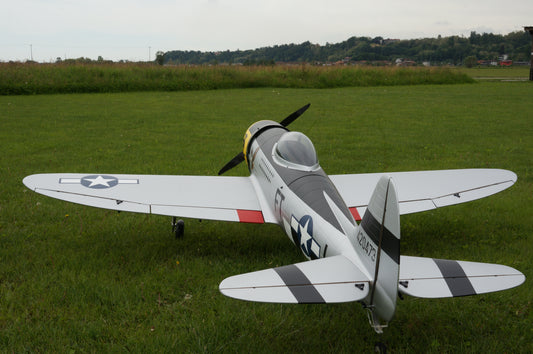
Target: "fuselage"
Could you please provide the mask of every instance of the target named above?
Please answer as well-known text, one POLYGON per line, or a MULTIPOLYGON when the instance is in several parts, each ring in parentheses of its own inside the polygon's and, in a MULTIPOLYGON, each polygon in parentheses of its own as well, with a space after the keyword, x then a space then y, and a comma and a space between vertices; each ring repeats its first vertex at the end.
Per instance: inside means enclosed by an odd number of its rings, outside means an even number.
POLYGON ((315 150, 309 139, 300 133, 292 132, 274 122, 262 121, 252 125, 245 136, 245 154, 251 176, 259 186, 264 198, 277 221, 294 244, 299 247, 309 260, 342 254, 356 264, 362 265, 354 247, 358 226, 351 213, 328 176, 319 165, 315 150))
POLYGON ((369 294, 362 302, 370 311, 369 318, 377 332, 381 332, 381 320, 390 321, 395 313, 398 278, 398 263, 387 261, 393 266, 386 266, 379 272, 380 257, 380 246, 368 238, 368 222, 365 231, 363 225, 359 226, 334 185, 319 164, 315 149, 310 140, 303 133, 289 131, 278 123, 271 121, 261 121, 253 124, 245 134, 243 153, 259 198, 263 201, 263 213, 266 208, 292 241, 309 260, 341 255, 347 258, 371 280, 369 294))

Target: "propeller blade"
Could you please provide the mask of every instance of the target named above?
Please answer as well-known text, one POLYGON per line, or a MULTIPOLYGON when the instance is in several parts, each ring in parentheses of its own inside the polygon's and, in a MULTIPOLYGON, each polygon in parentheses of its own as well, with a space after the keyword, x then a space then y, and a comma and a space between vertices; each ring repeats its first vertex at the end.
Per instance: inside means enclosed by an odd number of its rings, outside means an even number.
POLYGON ((309 108, 310 104, 310 103, 302 107, 298 110, 294 112, 287 117, 279 123, 283 126, 286 127, 290 124, 300 116, 309 108))
POLYGON ((238 154, 224 166, 222 168, 218 173, 218 175, 221 175, 232 168, 244 161, 244 154, 245 153, 241 152, 238 154))
MULTIPOLYGON (((222 174, 236 166, 245 160, 244 153, 240 152, 221 169, 218 173, 218 175, 222 175, 222 174)), ((284 127, 288 126, 290 124, 300 116, 309 108, 310 104, 309 103, 298 110, 294 112, 279 123, 284 127)))

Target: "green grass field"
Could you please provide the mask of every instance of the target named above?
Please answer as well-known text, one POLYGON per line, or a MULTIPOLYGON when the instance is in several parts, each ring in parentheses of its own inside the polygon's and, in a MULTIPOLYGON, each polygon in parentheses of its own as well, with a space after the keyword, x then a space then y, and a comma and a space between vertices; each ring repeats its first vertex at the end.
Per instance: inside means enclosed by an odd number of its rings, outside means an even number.
POLYGON ((461 68, 458 70, 472 77, 477 78, 482 78, 486 80, 493 78, 494 79, 502 78, 515 79, 529 79, 530 66, 515 66, 513 67, 476 67, 468 69, 469 68, 461 68))
MULTIPOLYGON (((252 122, 262 119, 279 120, 309 101, 313 105, 290 129, 303 131, 315 144, 322 167, 330 174, 481 167, 510 169, 518 174, 518 182, 507 191, 482 200, 402 218, 402 254, 507 264, 522 271, 528 277, 524 285, 507 291, 466 298, 428 300, 409 298, 399 302, 396 317, 380 339, 394 352, 533 352, 532 282, 533 276, 533 86, 529 83, 480 83, 476 84, 324 89, 284 89, 270 88, 205 91, 17 96, 0 96, 0 352, 370 352, 378 338, 368 324, 364 310, 356 303, 332 305, 287 305, 250 303, 226 298, 218 292, 218 283, 227 276, 303 261, 302 255, 277 226, 187 220, 184 240, 173 240, 169 217, 112 212, 62 202, 31 192, 21 183, 24 175, 49 172, 176 174, 215 175, 221 166, 240 150, 244 132, 252 122)), ((247 175, 244 164, 229 173, 235 175, 247 175)))

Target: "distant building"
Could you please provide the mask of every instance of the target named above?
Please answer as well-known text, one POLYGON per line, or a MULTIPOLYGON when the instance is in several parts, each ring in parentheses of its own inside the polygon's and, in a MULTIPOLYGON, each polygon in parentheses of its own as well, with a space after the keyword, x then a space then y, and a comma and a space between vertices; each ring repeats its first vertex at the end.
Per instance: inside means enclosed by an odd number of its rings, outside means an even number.
POLYGON ((415 66, 418 64, 414 61, 410 60, 405 60, 402 58, 397 58, 395 62, 396 66, 415 66))
POLYGON ((507 66, 505 67, 511 66, 513 65, 513 61, 511 60, 501 60, 500 62, 499 60, 499 65, 502 66, 507 66))

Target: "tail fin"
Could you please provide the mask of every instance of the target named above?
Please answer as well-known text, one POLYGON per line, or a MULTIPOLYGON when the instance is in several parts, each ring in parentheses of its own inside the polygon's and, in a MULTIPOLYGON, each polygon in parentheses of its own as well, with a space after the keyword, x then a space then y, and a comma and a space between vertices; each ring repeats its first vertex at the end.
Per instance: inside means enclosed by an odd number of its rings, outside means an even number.
POLYGON ((356 248, 367 270, 373 277, 372 286, 368 295, 364 302, 370 310, 370 317, 371 323, 377 332, 381 331, 382 326, 379 321, 389 321, 394 317, 398 288, 398 281, 400 257, 400 227, 398 198, 391 178, 384 176, 378 181, 366 211, 362 219, 357 236, 358 247, 356 248))

